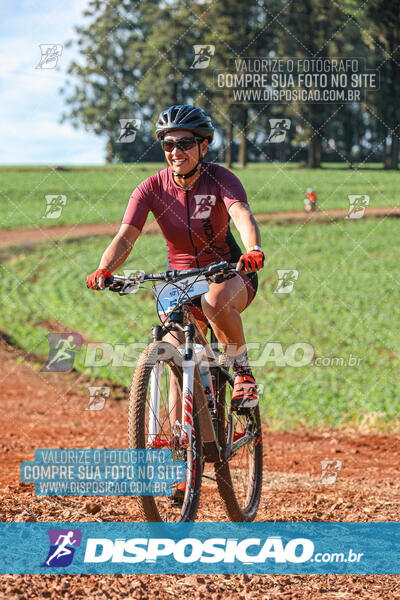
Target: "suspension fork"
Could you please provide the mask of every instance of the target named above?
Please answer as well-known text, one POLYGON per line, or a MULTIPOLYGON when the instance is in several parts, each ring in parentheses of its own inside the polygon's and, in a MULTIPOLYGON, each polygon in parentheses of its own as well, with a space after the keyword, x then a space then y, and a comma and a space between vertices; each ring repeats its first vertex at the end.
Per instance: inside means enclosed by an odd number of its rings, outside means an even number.
POLYGON ((194 374, 195 362, 193 352, 193 344, 195 332, 195 327, 191 324, 187 324, 183 329, 185 337, 185 349, 184 358, 182 362, 183 373, 182 398, 182 415, 181 420, 183 431, 187 438, 186 442, 190 444, 192 440, 193 432, 193 400, 194 374))
POLYGON ((151 448, 159 432, 159 421, 160 399, 161 371, 162 372, 162 361, 156 363, 152 370, 150 378, 149 421, 148 444, 151 448))
MULTIPOLYGON (((160 398, 160 390, 162 366, 162 362, 157 362, 154 366, 151 373, 150 380, 149 416, 148 446, 152 447, 159 432, 159 420, 160 398)), ((152 337, 154 342, 162 340, 162 329, 159 325, 152 328, 152 337)))

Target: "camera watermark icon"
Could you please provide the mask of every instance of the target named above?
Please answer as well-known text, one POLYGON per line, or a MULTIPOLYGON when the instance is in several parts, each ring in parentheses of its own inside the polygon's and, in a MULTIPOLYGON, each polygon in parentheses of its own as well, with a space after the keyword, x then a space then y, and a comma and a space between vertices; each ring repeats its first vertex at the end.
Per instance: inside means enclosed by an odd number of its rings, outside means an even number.
POLYGON ((277 293, 284 294, 289 293, 293 290, 295 282, 298 280, 299 274, 297 270, 289 269, 284 270, 280 269, 277 270, 278 278, 278 283, 276 288, 273 293, 277 293))
POLYGON ((120 134, 118 139, 118 143, 132 143, 136 139, 136 135, 141 126, 141 119, 129 118, 131 119, 119 119, 121 129, 120 134))
POLYGON ((195 56, 192 64, 190 68, 195 69, 204 69, 208 67, 211 59, 214 55, 215 51, 215 45, 194 45, 193 49, 195 56))
POLYGON ((365 212, 366 207, 369 205, 370 199, 369 195, 348 195, 349 202, 349 206, 348 213, 345 217, 347 219, 359 219, 363 217, 365 212))
POLYGON ((60 44, 38 44, 41 52, 41 57, 39 63, 35 68, 38 69, 54 69, 57 65, 58 59, 62 54, 63 46, 60 44))
POLYGON ((46 205, 45 212, 42 218, 51 219, 56 219, 60 217, 63 209, 67 202, 67 195, 46 195, 45 197, 46 201, 46 205))
POLYGON ((195 195, 194 197, 196 206, 192 216, 193 219, 206 219, 210 217, 211 212, 212 208, 216 203, 216 195, 195 195))
POLYGON ((342 468, 342 460, 320 460, 321 468, 321 472, 320 477, 317 484, 327 485, 331 485, 335 483, 339 472, 342 468))
POLYGON ((286 137, 286 135, 290 128, 291 123, 291 119, 285 118, 270 118, 269 122, 271 129, 270 133, 267 139, 267 143, 280 143, 284 141, 286 137))
POLYGON ((124 277, 128 277, 130 280, 130 282, 125 283, 120 291, 124 294, 132 293, 136 293, 139 289, 141 283, 142 283, 145 272, 143 270, 123 269, 124 277))
POLYGON ((69 370, 72 368, 76 353, 80 351, 82 343, 82 338, 80 334, 74 333, 49 333, 47 337, 49 344, 49 354, 46 362, 44 366, 41 370, 43 372, 64 372, 69 370))
POLYGON ((107 386, 89 386, 89 400, 85 410, 98 411, 103 410, 106 402, 106 399, 110 397, 110 388, 107 386))

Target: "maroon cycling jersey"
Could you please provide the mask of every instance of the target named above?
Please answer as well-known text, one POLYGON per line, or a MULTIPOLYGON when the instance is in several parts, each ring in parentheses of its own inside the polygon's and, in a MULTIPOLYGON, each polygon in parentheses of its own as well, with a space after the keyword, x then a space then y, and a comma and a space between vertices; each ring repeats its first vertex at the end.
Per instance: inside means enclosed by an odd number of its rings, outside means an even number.
POLYGON ((170 266, 179 270, 204 266, 223 260, 234 263, 240 258, 241 251, 230 230, 228 209, 236 202, 248 204, 245 190, 237 177, 227 169, 212 163, 202 163, 199 178, 190 190, 185 190, 175 183, 170 166, 164 169, 142 182, 133 192, 124 216, 122 223, 132 225, 141 230, 150 210, 154 215, 167 242, 170 266))

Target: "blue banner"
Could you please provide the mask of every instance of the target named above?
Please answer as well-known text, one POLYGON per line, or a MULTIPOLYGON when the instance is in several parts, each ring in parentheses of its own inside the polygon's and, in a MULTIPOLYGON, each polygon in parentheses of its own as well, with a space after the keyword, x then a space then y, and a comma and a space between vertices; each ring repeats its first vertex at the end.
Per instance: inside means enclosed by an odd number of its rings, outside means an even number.
POLYGON ((186 462, 173 460, 172 452, 169 448, 140 450, 136 449, 39 449, 35 451, 35 461, 22 462, 20 468, 21 482, 34 482, 36 495, 51 495, 64 496, 68 495, 97 496, 108 496, 117 495, 121 496, 148 495, 154 496, 171 495, 174 483, 178 483, 186 480, 186 462))
POLYGON ((164 573, 175 574, 238 574, 400 574, 400 523, 387 522, 373 523, 205 523, 170 524, 130 523, 0 523, 2 550, 0 554, 0 574, 19 574, 146 574, 164 573))

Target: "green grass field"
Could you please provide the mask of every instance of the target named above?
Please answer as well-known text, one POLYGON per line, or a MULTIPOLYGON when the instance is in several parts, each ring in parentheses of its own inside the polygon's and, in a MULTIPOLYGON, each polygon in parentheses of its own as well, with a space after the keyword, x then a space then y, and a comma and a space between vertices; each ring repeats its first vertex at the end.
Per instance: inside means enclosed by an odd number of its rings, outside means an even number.
MULTIPOLYGON (((4 167, 0 169, 0 228, 33 227, 51 227, 56 225, 103 222, 117 222, 121 220, 133 189, 144 179, 162 168, 162 164, 127 164, 102 167, 87 167, 64 171, 54 171, 40 167, 4 167), (68 199, 59 219, 44 219, 45 195, 55 195, 64 194, 68 199)), ((394 206, 399 204, 400 192, 397 182, 398 176, 396 172, 377 169, 375 165, 362 166, 359 170, 351 170, 340 165, 330 164, 321 170, 299 169, 296 164, 251 164, 245 169, 232 169, 240 178, 246 190, 253 212, 257 213, 303 209, 303 200, 306 188, 311 186, 317 193, 319 206, 324 209, 335 208, 348 209, 348 194, 369 194, 371 206, 394 206)))
MULTIPOLYGON (((267 263, 260 276, 259 291, 253 303, 244 314, 246 338, 251 345, 250 359, 265 362, 254 369, 258 382, 265 385, 262 401, 263 418, 274 427, 287 428, 306 425, 310 427, 370 424, 381 428, 398 426, 398 408, 400 337, 399 328, 400 306, 397 301, 400 285, 399 268, 398 222, 392 218, 366 221, 342 221, 327 225, 275 225, 262 228, 263 245, 267 255, 267 263), (281 344, 284 353, 294 343, 310 343, 318 359, 340 358, 347 365, 350 356, 360 364, 351 366, 280 366, 276 352, 274 357, 265 345, 272 342, 281 344), (300 275, 290 294, 273 294, 277 284, 277 269, 297 269, 300 275)), ((2 265, 0 328, 7 332, 15 343, 45 360, 47 349, 48 321, 62 323, 66 331, 81 332, 86 340, 114 345, 134 343, 144 346, 150 339, 150 327, 158 321, 151 291, 123 297, 107 292, 92 292, 85 287, 85 276, 96 267, 109 238, 91 238, 82 241, 37 245, 31 253, 9 256, 2 265)), ((124 267, 142 269, 148 272, 165 269, 166 250, 162 236, 142 236, 124 267)), ((133 367, 121 366, 84 367, 85 350, 77 355, 74 366, 90 375, 102 377, 129 385, 133 367)), ((84 188, 94 194, 95 178, 86 172, 83 178, 84 188)), ((321 183, 326 175, 333 177, 334 171, 318 173, 321 183)), ((294 171, 296 182, 301 177, 307 178, 303 171, 294 171)), ((132 362, 138 356, 130 347, 132 362)), ((102 188, 99 176, 96 190, 102 188)))

